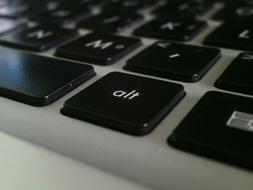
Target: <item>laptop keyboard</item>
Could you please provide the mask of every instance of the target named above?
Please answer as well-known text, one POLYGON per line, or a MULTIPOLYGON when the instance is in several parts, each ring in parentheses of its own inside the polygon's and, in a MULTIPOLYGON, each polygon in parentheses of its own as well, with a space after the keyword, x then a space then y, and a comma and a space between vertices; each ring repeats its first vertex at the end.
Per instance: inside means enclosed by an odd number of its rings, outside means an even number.
POLYGON ((5 125, 0 127, 4 131, 21 137, 75 158, 86 161, 108 170, 162 189, 167 187, 166 176, 173 162, 166 166, 165 158, 160 156, 169 156, 167 151, 173 150, 174 156, 181 153, 179 149, 250 169, 253 165, 251 149, 244 148, 252 144, 253 112, 251 95, 253 95, 252 65, 253 55, 249 51, 253 50, 251 18, 253 14, 252 1, 206 0, 93 0, 45 0, 41 1, 25 0, 6 0, 0 2, 0 71, 0 94, 5 106, 9 104, 18 105, 17 111, 13 116, 15 124, 10 121, 10 117, 4 117, 5 125), (34 120, 29 122, 28 115, 33 114, 37 120, 42 112, 49 118, 43 121, 47 127, 43 128, 34 120), (148 164, 157 164, 155 154, 146 162, 141 162, 146 154, 155 150, 163 153, 157 157, 159 168, 148 164), (135 155, 126 156, 126 152, 137 151, 134 147, 146 147, 135 155), (96 134, 102 136, 101 140, 93 144, 96 134), (121 161, 132 163, 129 169, 126 163, 120 168, 121 161), (17 128, 19 122, 27 127, 17 128), (103 160, 101 154, 108 150, 103 160), (155 145, 157 138, 160 142, 155 145), (22 117, 15 117, 21 113, 22 117))

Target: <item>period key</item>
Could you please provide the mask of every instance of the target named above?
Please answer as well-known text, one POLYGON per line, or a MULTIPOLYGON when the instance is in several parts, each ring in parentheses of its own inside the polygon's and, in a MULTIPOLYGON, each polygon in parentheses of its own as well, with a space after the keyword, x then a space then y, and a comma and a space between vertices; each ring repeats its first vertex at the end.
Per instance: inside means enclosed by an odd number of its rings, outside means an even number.
POLYGON ((147 134, 153 130, 158 124, 179 102, 185 95, 184 87, 181 85, 163 81, 117 72, 112 72, 107 75, 65 102, 64 106, 61 111, 62 114, 88 122, 97 124, 101 126, 125 133, 139 136, 147 134))

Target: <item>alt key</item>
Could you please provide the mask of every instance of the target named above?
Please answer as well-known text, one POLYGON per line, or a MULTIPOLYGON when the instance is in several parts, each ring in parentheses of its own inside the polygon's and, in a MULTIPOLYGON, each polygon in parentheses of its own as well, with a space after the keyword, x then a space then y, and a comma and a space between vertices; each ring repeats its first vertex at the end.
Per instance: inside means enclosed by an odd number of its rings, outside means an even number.
POLYGON ((65 115, 96 124, 118 131, 134 135, 144 135, 152 131, 157 125, 176 105, 185 95, 184 89, 182 85, 156 80, 132 75, 116 72, 114 72, 107 75, 89 87, 85 89, 78 94, 66 101, 61 112, 65 115))

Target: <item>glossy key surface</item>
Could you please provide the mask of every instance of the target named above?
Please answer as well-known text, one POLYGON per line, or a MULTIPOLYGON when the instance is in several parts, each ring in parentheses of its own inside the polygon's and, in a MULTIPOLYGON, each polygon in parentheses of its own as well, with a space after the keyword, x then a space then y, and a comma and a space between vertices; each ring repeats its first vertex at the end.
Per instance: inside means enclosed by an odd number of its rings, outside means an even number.
POLYGON ((180 81, 191 82, 195 82, 201 79, 206 73, 216 62, 221 56, 220 50, 217 49, 198 46, 189 45, 174 43, 167 41, 160 41, 147 48, 135 56, 128 60, 126 65, 124 68, 131 71, 162 77, 176 80, 180 81))
POLYGON ((250 20, 241 21, 237 20, 232 20, 226 22, 217 28, 205 38, 204 43, 204 44, 233 49, 243 50, 252 51, 253 49, 253 28, 250 20))
POLYGON ((102 65, 107 65, 112 64, 135 49, 141 45, 141 40, 134 38, 115 35, 108 33, 104 33, 94 32, 77 39, 64 45, 60 47, 56 50, 56 56, 72 59, 80 61, 102 65))
POLYGON ((252 76, 253 64, 253 54, 251 53, 241 53, 228 67, 224 72, 217 80, 215 83, 215 86, 221 89, 243 93, 253 95, 253 80, 252 76))
POLYGON ((143 135, 148 133, 155 128, 155 127, 169 111, 171 111, 178 102, 183 98, 185 94, 183 86, 176 84, 161 81, 117 72, 114 72, 107 75, 92 85, 70 99, 66 101, 62 110, 62 113, 68 116, 100 125, 112 129, 134 135, 143 135))
POLYGON ((253 144, 253 99, 229 94, 212 91, 205 94, 197 104, 190 112, 172 134, 169 139, 169 143, 174 147, 192 152, 201 155, 220 160, 225 162, 243 166, 249 169, 253 169, 253 152, 252 148, 253 144))
POLYGON ((93 76, 94 72, 92 67, 74 63, 43 57, 22 52, 4 48, 0 48, 0 96, 1 96, 35 106, 44 106, 49 104, 64 95, 71 90, 93 76))
POLYGON ((159 9, 155 9, 153 13, 157 15, 169 16, 173 15, 177 15, 180 17, 185 17, 185 18, 189 17, 193 17, 203 15, 208 12, 211 8, 212 7, 212 3, 208 1, 188 0, 189 1, 167 1, 167 4, 158 8, 159 9))

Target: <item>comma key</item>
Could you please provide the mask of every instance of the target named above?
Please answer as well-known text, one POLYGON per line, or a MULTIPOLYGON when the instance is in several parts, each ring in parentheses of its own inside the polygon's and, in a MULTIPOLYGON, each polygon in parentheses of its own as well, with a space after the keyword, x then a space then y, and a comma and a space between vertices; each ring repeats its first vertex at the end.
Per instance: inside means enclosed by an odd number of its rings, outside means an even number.
POLYGON ((134 135, 145 135, 152 131, 158 124, 176 105, 185 95, 184 89, 182 85, 147 78, 116 72, 112 72, 79 93, 65 102, 64 106, 61 112, 65 115, 96 124, 115 130, 134 135))

